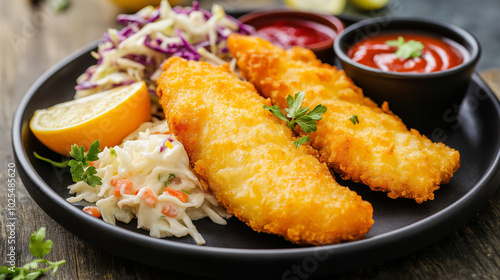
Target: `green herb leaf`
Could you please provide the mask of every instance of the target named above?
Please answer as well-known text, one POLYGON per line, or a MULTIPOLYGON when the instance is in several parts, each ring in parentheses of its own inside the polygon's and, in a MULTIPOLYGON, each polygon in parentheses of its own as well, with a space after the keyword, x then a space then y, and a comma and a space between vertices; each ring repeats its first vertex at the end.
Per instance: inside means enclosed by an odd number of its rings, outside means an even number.
POLYGON ((33 151, 34 157, 38 159, 49 163, 56 167, 61 168, 69 167, 68 166, 69 160, 64 160, 60 162, 56 162, 44 157, 40 156, 38 153, 34 152, 33 151))
POLYGON ((79 147, 76 144, 71 146, 71 150, 70 154, 74 159, 70 160, 68 164, 70 167, 70 171, 74 182, 84 181, 86 183, 90 186, 94 187, 102 184, 102 179, 94 174, 98 173, 97 172, 95 166, 89 166, 89 161, 94 161, 99 159, 98 155, 100 151, 99 146, 99 141, 97 140, 92 143, 87 153, 85 153, 83 146, 79 147))
POLYGON ((300 91, 295 94, 295 97, 288 95, 286 100, 288 104, 289 108, 284 108, 287 113, 287 117, 292 119, 301 117, 300 116, 300 115, 304 115, 306 111, 307 112, 308 108, 303 108, 306 109, 304 113, 301 114, 299 111, 302 104, 305 93, 304 91, 300 91))
POLYGON ((354 125, 359 124, 359 120, 357 115, 354 115, 349 118, 349 119, 354 125))
POLYGON ((30 240, 29 249, 32 255, 37 258, 27 263, 21 267, 6 267, 4 266, 0 267, 0 279, 33 280, 37 278, 47 271, 52 270, 52 274, 54 274, 60 266, 67 262, 63 260, 56 262, 52 262, 45 259, 44 256, 50 253, 53 243, 51 240, 45 240, 45 227, 42 227, 30 236, 30 240), (44 268, 40 268, 39 263, 49 265, 44 268))
POLYGON ((306 115, 296 120, 297 124, 302 128, 304 132, 308 133, 316 131, 317 127, 316 124, 317 124, 315 120, 313 120, 310 116, 306 115))
POLYGON ((309 140, 309 135, 307 135, 293 142, 294 146, 297 148, 301 145, 307 143, 309 140))
POLYGON ((399 35, 398 39, 394 40, 389 40, 384 43, 388 45, 390 46, 397 47, 398 47, 398 48, 404 44, 405 42, 404 37, 400 36, 399 35))
POLYGON ((170 182, 176 177, 175 174, 169 173, 169 175, 167 179, 164 184, 165 187, 167 187, 170 182))
POLYGON ((42 227, 30 236, 30 240, 29 249, 32 255, 36 257, 42 258, 51 251, 51 248, 53 244, 51 240, 44 241, 45 237, 46 230, 45 227, 42 227))
MULTIPOLYGON (((286 116, 284 115, 279 107, 275 105, 271 107, 264 105, 264 108, 272 113, 280 119, 286 121, 289 128, 292 129, 298 124, 302 128, 304 132, 308 133, 313 132, 317 130, 317 121, 322 119, 322 115, 326 112, 327 108, 321 104, 317 105, 308 113, 306 112, 310 109, 307 107, 301 108, 305 93, 304 91, 300 91, 295 94, 295 97, 288 95, 286 99, 289 107, 284 109, 287 114, 286 116)), ((309 140, 309 136, 307 136, 295 141, 294 144, 297 147, 309 140)))
POLYGON ((70 173, 71 171, 73 181, 76 182, 82 181, 83 175, 85 171, 82 163, 76 160, 70 160, 69 163, 70 169, 70 173))
POLYGON ((403 37, 399 36, 397 40, 390 40, 385 42, 386 44, 390 46, 396 47, 398 48, 396 52, 395 53, 396 57, 404 59, 420 57, 422 55, 421 51, 423 50, 424 46, 421 42, 413 40, 407 41, 405 41, 403 37))
POLYGON ((98 157, 99 151, 100 153, 99 145, 99 141, 97 140, 93 142, 89 148, 89 150, 86 155, 88 161, 95 161, 99 159, 98 157))
POLYGON ((35 279, 44 273, 44 271, 40 270, 36 270, 38 271, 33 271, 27 274, 25 279, 28 280, 33 280, 35 279))
POLYGON ((176 177, 175 174, 170 173, 168 178, 167 179, 167 183, 169 183, 176 177))
POLYGON ((97 186, 102 184, 102 179, 94 174, 98 173, 97 172, 96 168, 93 166, 87 168, 82 177, 82 181, 86 182, 89 185, 93 187, 97 186))
POLYGON ((310 117, 314 120, 321 120, 322 118, 321 114, 322 115, 325 114, 327 110, 327 107, 323 105, 319 104, 318 104, 306 115, 310 117))
POLYGON ((111 155, 116 156, 117 156, 116 152, 114 148, 110 148, 109 150, 111 155))
POLYGON ((265 109, 269 111, 275 115, 277 117, 282 120, 287 121, 288 121, 287 117, 283 114, 281 110, 277 105, 273 105, 272 107, 265 105, 263 105, 265 109))

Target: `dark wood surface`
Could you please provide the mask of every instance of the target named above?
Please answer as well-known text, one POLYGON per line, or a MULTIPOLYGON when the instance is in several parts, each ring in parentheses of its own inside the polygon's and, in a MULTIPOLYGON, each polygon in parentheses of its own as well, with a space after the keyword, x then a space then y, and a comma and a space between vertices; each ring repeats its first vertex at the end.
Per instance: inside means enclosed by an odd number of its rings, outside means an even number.
MULTIPOLYGON (((69 54, 87 44, 100 38, 107 28, 116 26, 115 17, 121 11, 109 2, 102 0, 73 0, 69 9, 62 13, 54 13, 43 6, 33 7, 28 0, 0 0, 0 131, 0 218, 0 265, 6 264, 8 230, 6 216, 8 169, 14 162, 10 136, 11 125, 14 112, 21 98, 35 80, 50 67, 69 54)), ((500 228, 499 224, 500 208, 500 192, 498 192, 471 221, 436 243, 407 256, 357 271, 329 277, 328 279, 500 279, 500 228)), ((40 209, 27 193, 18 175, 16 175, 16 202, 15 211, 17 220, 15 229, 17 266, 32 260, 28 248, 29 235, 41 226, 47 227, 47 238, 53 240, 54 244, 52 251, 46 258, 53 260, 65 259, 67 263, 54 275, 48 275, 43 279, 193 279, 193 277, 163 270, 132 262, 109 254, 90 244, 83 242, 54 221, 40 209)), ((397 3, 425 11, 433 1, 402 1, 397 3)), ((500 67, 500 64, 491 65, 491 61, 498 59, 488 52, 483 58, 478 70, 493 66, 500 67)), ((500 6, 498 1, 478 1, 484 10, 492 10, 498 13, 500 6)), ((455 18, 458 24, 481 20, 464 12, 461 17, 455 18)), ((496 40, 489 38, 483 49, 488 50, 493 46, 500 46, 498 36, 496 40)), ((453 9, 456 1, 439 1, 441 9, 453 9)), ((488 76, 493 78, 492 85, 499 84, 499 75, 493 75, 490 70, 488 76)), ((411 9, 401 11, 401 15, 411 15, 411 9)), ((499 32, 491 23, 491 32, 499 32)), ((476 24, 468 27, 474 29, 476 24)))

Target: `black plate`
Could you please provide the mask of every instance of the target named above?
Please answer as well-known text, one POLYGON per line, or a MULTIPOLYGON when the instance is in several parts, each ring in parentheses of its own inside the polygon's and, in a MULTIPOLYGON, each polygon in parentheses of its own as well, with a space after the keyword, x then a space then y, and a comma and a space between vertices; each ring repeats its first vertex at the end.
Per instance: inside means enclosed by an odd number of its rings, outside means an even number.
POLYGON ((298 247, 277 236, 254 232, 235 218, 231 218, 226 226, 219 226, 204 218, 194 223, 207 242, 204 246, 195 245, 191 237, 158 239, 152 238, 143 230, 137 229, 135 223, 112 226, 81 211, 81 206, 74 206, 64 200, 69 197, 67 186, 72 183, 69 169, 59 169, 34 158, 33 152, 55 159, 60 158, 36 139, 28 127, 28 123, 36 109, 47 107, 73 98, 76 77, 96 61, 89 53, 97 46, 93 43, 65 59, 38 79, 21 101, 13 121, 12 140, 15 157, 23 183, 32 197, 47 214, 75 235, 115 255, 150 265, 184 273, 222 278, 268 278, 303 279, 304 275, 323 275, 357 269, 399 257, 431 244, 448 234, 471 219, 489 199, 499 186, 500 104, 492 92, 476 74, 457 117, 458 121, 440 135, 446 144, 461 151, 461 166, 449 184, 436 191, 436 199, 419 205, 408 199, 391 200, 384 193, 371 191, 365 186, 343 181, 339 182, 350 187, 373 205, 375 222, 366 239, 347 243, 316 247, 298 247))

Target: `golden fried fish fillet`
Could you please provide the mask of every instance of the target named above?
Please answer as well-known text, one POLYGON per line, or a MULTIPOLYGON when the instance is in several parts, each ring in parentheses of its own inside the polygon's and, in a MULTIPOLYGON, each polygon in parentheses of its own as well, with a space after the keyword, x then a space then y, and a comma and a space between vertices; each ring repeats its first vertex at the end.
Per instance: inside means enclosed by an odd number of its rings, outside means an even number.
POLYGON ((293 132, 281 121, 263 108, 263 99, 249 82, 242 81, 229 71, 227 66, 216 67, 204 62, 189 61, 179 58, 170 58, 165 64, 163 73, 158 82, 158 93, 171 130, 179 141, 183 143, 189 156, 192 167, 205 188, 209 188, 228 211, 257 231, 281 235, 294 243, 318 245, 358 239, 363 237, 369 230, 372 224, 373 209, 370 203, 363 201, 359 195, 336 183, 327 166, 322 164, 312 153, 318 153, 307 144, 295 149, 293 132))
POLYGON ((408 130, 402 121, 389 110, 387 102, 380 108, 346 77, 345 73, 327 64, 322 64, 310 50, 296 47, 285 51, 264 40, 254 37, 233 34, 228 38, 229 51, 238 59, 237 64, 244 77, 254 84, 263 96, 270 98, 272 102, 282 108, 287 107, 286 97, 300 91, 306 91, 303 105, 311 108, 318 104, 323 104, 329 109, 318 124, 318 130, 310 134, 311 145, 319 151, 320 160, 326 163, 344 178, 368 185, 371 189, 388 192, 388 196, 392 198, 404 197, 413 199, 419 203, 434 199, 434 191, 442 184, 448 183, 453 174, 459 167, 459 152, 441 143, 434 143, 414 129, 408 130), (350 118, 354 115, 358 117, 359 123, 355 124, 350 118))

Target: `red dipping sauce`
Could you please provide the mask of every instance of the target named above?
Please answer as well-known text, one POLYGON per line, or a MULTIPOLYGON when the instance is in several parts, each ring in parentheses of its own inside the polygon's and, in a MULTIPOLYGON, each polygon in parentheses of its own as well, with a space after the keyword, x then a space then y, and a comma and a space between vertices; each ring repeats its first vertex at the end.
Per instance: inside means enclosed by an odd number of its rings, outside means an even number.
POLYGON ((363 40, 357 43, 349 49, 347 55, 356 62, 385 71, 411 73, 427 73, 441 71, 449 69, 459 65, 465 61, 469 55, 465 48, 457 43, 444 38, 438 38, 426 35, 418 34, 384 34, 363 40), (404 59, 396 56, 397 47, 387 45, 386 42, 390 40, 397 40, 399 36, 402 36, 406 42, 412 40, 421 42, 424 46, 420 57, 404 59))
POLYGON ((309 47, 312 45, 320 43, 333 38, 338 34, 335 31, 325 26, 313 22, 297 20, 287 20, 279 19, 281 20, 271 21, 267 24, 257 27, 257 34, 264 39, 265 39, 276 45, 286 49, 294 46, 309 47))

